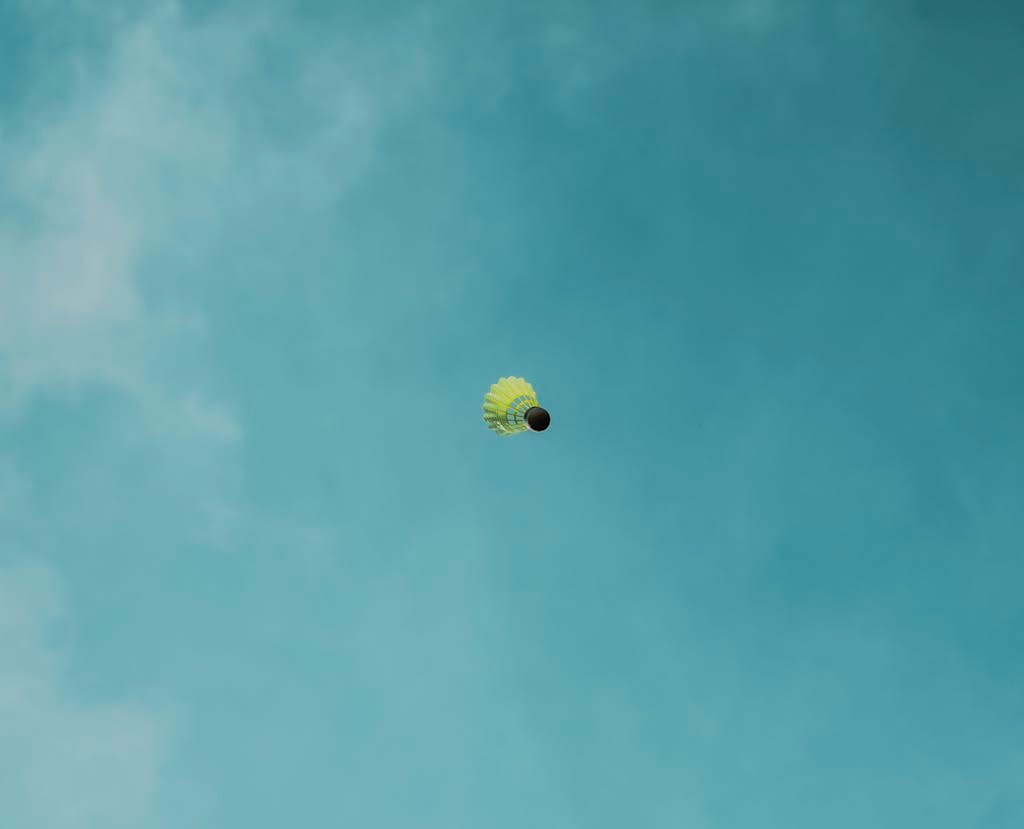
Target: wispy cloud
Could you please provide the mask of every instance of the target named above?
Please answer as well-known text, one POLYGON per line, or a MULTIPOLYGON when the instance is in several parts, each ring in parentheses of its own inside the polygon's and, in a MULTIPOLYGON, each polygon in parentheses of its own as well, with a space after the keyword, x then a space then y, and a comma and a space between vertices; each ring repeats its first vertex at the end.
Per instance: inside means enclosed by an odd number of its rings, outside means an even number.
POLYGON ((163 16, 124 29, 109 55, 81 57, 76 84, 64 106, 44 114, 9 139, 0 166, 16 209, 0 225, 0 363, 4 392, 2 402, 8 414, 16 413, 37 394, 71 392, 91 383, 104 384, 160 408, 169 392, 151 379, 148 371, 155 352, 191 332, 145 300, 140 271, 144 257, 163 242, 171 224, 168 189, 211 179, 224 164, 230 139, 213 109, 192 94, 199 76, 184 63, 171 60, 173 50, 160 34, 172 23, 163 16))
POLYGON ((0 569, 0 744, 0 808, 4 825, 16 829, 32 827, 137 827, 149 820, 156 804, 161 766, 167 754, 171 721, 166 711, 132 700, 82 700, 67 689, 64 672, 67 657, 58 643, 66 609, 61 584, 53 568, 32 560, 0 569))
MULTIPOLYGON (((208 345, 218 335, 202 304, 212 256, 223 255, 224 238, 233 234, 259 246, 247 223, 299 210, 314 211, 338 198, 369 166, 380 124, 415 100, 431 78, 427 52, 400 25, 368 46, 342 33, 323 32, 286 16, 233 10, 193 19, 172 2, 132 16, 79 3, 75 12, 103 31, 101 50, 91 41, 55 60, 54 74, 68 84, 63 94, 18 121, 0 149, 0 175, 10 209, 0 215, 0 420, 22 420, 41 396, 73 403, 84 390, 100 388, 119 396, 131 413, 119 431, 128 442, 153 446, 167 463, 181 467, 170 479, 199 476, 189 493, 211 526, 195 528, 198 536, 224 547, 245 511, 223 484, 233 475, 210 467, 219 454, 221 467, 233 462, 227 452, 245 444, 245 418, 236 403, 218 389, 207 366, 208 345), (273 52, 283 36, 303 46, 284 55, 273 52)), ((49 89, 55 80, 35 81, 49 89)))
MULTIPOLYGON (((104 16, 110 47, 98 53, 87 49, 66 58, 71 86, 62 104, 47 106, 6 138, 0 154, 0 174, 12 206, 0 221, 0 413, 15 414, 38 393, 65 393, 95 382, 137 398, 150 413, 181 406, 193 427, 209 427, 212 438, 239 437, 242 428, 223 401, 205 401, 195 388, 171 388, 153 377, 153 367, 182 344, 204 336, 201 308, 156 303, 150 295, 160 259, 172 253, 178 261, 198 263, 225 226, 243 219, 258 204, 315 203, 337 197, 368 164, 380 119, 415 96, 430 72, 422 50, 394 55, 384 40, 372 51, 303 29, 295 35, 309 42, 298 57, 275 61, 266 54, 269 36, 296 25, 284 18, 234 12, 194 22, 173 4, 164 4, 138 19, 104 16), (239 89, 260 89, 267 73, 287 88, 240 95, 239 89), (274 120, 280 116, 302 128, 274 133, 274 120), (203 407, 217 408, 217 417, 193 416, 203 407)), ((160 273, 163 280, 186 279, 160 273)))
MULTIPOLYGON (((117 436, 170 467, 160 486, 184 489, 192 504, 183 534, 211 548, 229 549, 247 518, 237 490, 237 449, 245 444, 245 413, 212 383, 204 360, 216 331, 202 304, 202 281, 225 228, 237 230, 255 213, 317 208, 340 196, 371 162, 378 126, 430 80, 423 51, 383 38, 372 50, 282 17, 232 11, 193 21, 175 4, 159 4, 136 16, 78 3, 66 13, 86 17, 103 35, 52 59, 54 77, 22 82, 62 91, 7 125, 0 155, 5 210, 0 214, 0 422, 11 426, 31 417, 39 400, 57 400, 72 413, 82 393, 102 389, 123 403, 117 436), (277 58, 266 55, 283 30, 290 30, 306 47, 277 58), (292 121, 288 130, 274 131, 277 117, 292 121)), ((153 819, 174 725, 164 711, 137 702, 85 700, 66 681, 66 655, 53 641, 64 623, 65 603, 57 572, 40 561, 0 568, 0 823, 7 827, 140 827, 153 819)), ((31 510, 31 456, 0 465, 0 530, 19 512, 31 510)), ((14 545, 2 540, 0 565, 14 545)), ((93 480, 69 469, 68 479, 93 480)))

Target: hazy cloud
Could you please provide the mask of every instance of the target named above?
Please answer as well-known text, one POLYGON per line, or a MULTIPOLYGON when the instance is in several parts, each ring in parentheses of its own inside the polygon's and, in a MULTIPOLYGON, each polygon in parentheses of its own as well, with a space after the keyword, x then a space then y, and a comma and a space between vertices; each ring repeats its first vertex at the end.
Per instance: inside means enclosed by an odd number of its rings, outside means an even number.
POLYGON ((0 808, 5 826, 12 829, 81 827, 138 827, 150 818, 159 786, 160 769, 166 755, 170 720, 165 712, 132 700, 81 700, 67 689, 64 677, 65 653, 58 643, 66 607, 59 579, 51 568, 35 560, 17 565, 0 568, 0 744, 0 808))
MULTIPOLYGON (((296 24, 259 14, 229 13, 194 22, 173 4, 165 4, 136 20, 107 12, 101 19, 110 39, 107 50, 85 49, 66 58, 72 85, 61 105, 47 107, 6 138, 0 157, 0 173, 12 207, 0 221, 0 411, 17 412, 36 392, 65 392, 98 382, 139 399, 150 413, 182 406, 193 429, 209 427, 212 439, 237 438, 242 430, 224 401, 204 401, 194 388, 167 388, 152 372, 174 349, 203 337, 202 309, 155 302, 149 296, 161 261, 200 262, 225 225, 241 221, 259 204, 263 213, 297 201, 308 204, 336 197, 366 167, 380 119, 415 96, 430 77, 426 51, 385 36, 373 50, 303 29, 293 34, 310 42, 294 56, 269 54, 268 37, 296 24), (237 94, 268 71, 282 84, 257 84, 257 96, 237 94), (276 118, 283 118, 305 129, 274 131, 276 118)), ((167 295, 167 281, 187 278, 159 274, 167 295)))

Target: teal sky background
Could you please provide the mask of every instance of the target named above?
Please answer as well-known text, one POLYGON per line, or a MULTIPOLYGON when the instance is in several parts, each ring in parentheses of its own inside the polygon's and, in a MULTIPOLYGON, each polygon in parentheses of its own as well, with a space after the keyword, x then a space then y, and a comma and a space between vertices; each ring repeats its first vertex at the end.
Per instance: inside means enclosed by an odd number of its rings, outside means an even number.
POLYGON ((572 828, 1007 829, 1024 825, 1024 374, 1024 51, 1024 8, 1007 0, 945 0, 431 3, 61 3, 0 0, 0 823, 7 829, 572 828), (554 419, 549 432, 499 441, 484 428, 479 407, 488 385, 507 373, 529 378, 554 419))

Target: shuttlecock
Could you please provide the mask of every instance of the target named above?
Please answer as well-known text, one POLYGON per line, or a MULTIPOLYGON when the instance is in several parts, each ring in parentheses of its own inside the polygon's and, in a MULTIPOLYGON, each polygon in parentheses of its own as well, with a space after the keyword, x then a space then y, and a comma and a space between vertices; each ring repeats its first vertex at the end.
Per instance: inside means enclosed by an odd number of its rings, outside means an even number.
POLYGON ((533 387, 523 378, 510 377, 500 378, 485 396, 483 406, 483 418, 488 427, 498 435, 505 436, 529 430, 538 432, 546 430, 550 423, 550 414, 539 406, 533 387))

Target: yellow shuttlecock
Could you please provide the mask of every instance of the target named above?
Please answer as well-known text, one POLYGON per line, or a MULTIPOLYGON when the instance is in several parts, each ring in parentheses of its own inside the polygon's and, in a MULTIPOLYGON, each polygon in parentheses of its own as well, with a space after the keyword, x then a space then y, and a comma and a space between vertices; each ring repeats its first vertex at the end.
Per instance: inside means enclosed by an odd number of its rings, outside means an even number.
POLYGON ((539 432, 547 429, 550 423, 550 414, 539 406, 533 387, 524 379, 509 376, 499 379, 485 396, 483 406, 483 418, 488 427, 497 434, 503 436, 514 434, 528 430, 539 432))

